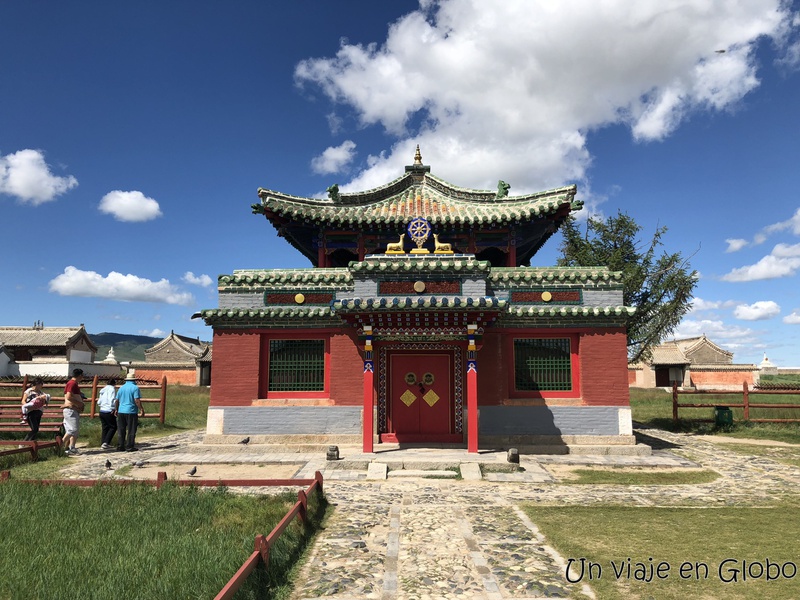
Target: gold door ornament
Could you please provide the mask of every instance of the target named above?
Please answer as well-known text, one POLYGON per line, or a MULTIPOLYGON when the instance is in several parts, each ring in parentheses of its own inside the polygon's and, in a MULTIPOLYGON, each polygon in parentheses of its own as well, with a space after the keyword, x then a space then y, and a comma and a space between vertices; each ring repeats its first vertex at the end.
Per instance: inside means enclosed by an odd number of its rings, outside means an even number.
POLYGON ((400 400, 409 408, 417 398, 416 395, 409 390, 407 390, 400 396, 400 400))
POLYGON ((435 379, 434 375, 430 372, 426 372, 423 376, 422 381, 423 384, 429 386, 433 384, 435 380, 435 379))
POLYGON ((423 395, 423 398, 427 404, 432 408, 440 398, 432 389, 423 395))
POLYGON ((413 372, 410 372, 405 375, 405 381, 408 385, 412 385, 416 384, 417 381, 416 376, 413 372))

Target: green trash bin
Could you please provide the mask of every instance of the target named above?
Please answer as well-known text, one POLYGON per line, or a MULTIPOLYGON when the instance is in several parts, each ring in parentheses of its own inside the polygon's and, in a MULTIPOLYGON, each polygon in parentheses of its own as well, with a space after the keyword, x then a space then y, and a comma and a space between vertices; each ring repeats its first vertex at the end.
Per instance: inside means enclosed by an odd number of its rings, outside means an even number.
POLYGON ((715 423, 716 427, 729 426, 733 425, 733 414, 731 409, 727 407, 721 406, 719 407, 715 407, 714 412, 715 419, 715 423))

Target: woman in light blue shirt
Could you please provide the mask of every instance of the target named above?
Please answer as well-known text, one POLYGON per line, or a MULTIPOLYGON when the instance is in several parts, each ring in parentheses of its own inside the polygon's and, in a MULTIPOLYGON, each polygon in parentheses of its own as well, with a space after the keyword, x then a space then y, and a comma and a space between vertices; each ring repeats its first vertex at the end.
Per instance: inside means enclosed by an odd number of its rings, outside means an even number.
POLYGON ((112 377, 100 393, 97 402, 102 427, 101 442, 102 440, 101 449, 112 449, 112 440, 117 430, 117 420, 115 412, 116 386, 116 380, 112 377))

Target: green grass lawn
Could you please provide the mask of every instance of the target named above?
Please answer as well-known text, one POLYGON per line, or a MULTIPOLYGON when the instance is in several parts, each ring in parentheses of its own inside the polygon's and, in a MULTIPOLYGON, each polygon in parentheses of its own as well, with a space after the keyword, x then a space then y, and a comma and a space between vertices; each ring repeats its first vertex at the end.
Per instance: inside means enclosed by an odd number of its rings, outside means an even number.
MULTIPOLYGON (((11 480, 0 485, 0 572, 0 598, 76 598, 95 599, 213 598, 252 552, 255 534, 268 534, 297 500, 296 491, 276 496, 236 496, 222 489, 205 490, 168 484, 159 489, 144 484, 127 486, 104 484, 89 488, 27 484, 11 480)), ((236 598, 277 598, 287 596, 289 575, 311 533, 319 526, 326 504, 314 494, 309 505, 310 524, 306 529, 296 519, 272 550, 269 571, 259 567, 236 598)))
POLYGON ((800 446, 788 446, 760 445, 737 443, 728 443, 720 444, 721 449, 734 451, 746 456, 756 456, 768 458, 792 466, 800 467, 800 446))
POLYGON ((571 471, 573 478, 564 478, 559 482, 565 484, 601 484, 624 485, 683 485, 709 483, 719 478, 720 474, 709 470, 696 470, 662 471, 646 468, 635 470, 630 468, 590 469, 575 469, 571 471))
MULTIPOLYGON (((781 506, 769 508, 738 507, 716 508, 657 508, 608 506, 586 507, 548 507, 528 505, 523 508, 552 545, 567 559, 574 558, 573 565, 580 567, 580 558, 600 565, 599 580, 597 567, 592 567, 593 579, 589 579, 588 562, 584 562, 583 583, 589 584, 602 600, 623 600, 656 598, 660 600, 682 600, 686 598, 777 600, 794 600, 800 596, 800 572, 787 579, 794 571, 792 565, 800 566, 796 543, 800 536, 800 519, 794 518, 797 506, 781 506), (784 574, 771 581, 757 577, 768 558, 771 563, 787 564, 784 574), (742 576, 743 561, 759 564, 744 568, 747 581, 742 576), (663 562, 661 572, 662 578, 657 577, 655 568, 663 562), (624 568, 618 579, 615 574, 614 566, 624 568), (637 573, 635 563, 642 563, 645 567, 637 573), (682 577, 680 567, 685 563, 689 564, 682 577), (629 558, 631 566, 630 576, 627 571, 629 558)), ((581 577, 579 568, 570 578, 574 581, 581 577)), ((770 567, 771 574, 776 576, 776 567, 770 567)))
MULTIPOLYGON (((699 422, 692 419, 713 419, 713 408, 702 408, 680 409, 679 415, 680 419, 676 424, 672 418, 672 393, 657 389, 631 388, 630 395, 633 420, 644 425, 672 431, 680 431, 698 434, 708 434, 723 435, 731 437, 768 439, 800 444, 800 423, 772 423, 734 422, 733 426, 717 428, 713 422, 699 422)), ((700 396, 680 395, 679 403, 728 403, 741 402, 741 396, 728 396, 704 395, 700 396)), ((751 418, 800 418, 800 409, 750 409, 751 418)), ((781 404, 800 404, 800 395, 778 395, 750 394, 750 402, 781 404)), ((742 409, 733 409, 735 419, 742 419, 742 409)))

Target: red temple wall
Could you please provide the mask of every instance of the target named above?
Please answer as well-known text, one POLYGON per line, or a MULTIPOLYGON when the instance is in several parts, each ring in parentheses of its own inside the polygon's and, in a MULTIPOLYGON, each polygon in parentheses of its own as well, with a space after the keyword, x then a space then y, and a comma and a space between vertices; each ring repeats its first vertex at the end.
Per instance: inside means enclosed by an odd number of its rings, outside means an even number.
POLYGON ((152 380, 161 381, 162 377, 166 376, 168 384, 197 385, 197 372, 195 368, 189 369, 146 369, 137 367, 135 371, 137 378, 152 380))
POLYGON ((250 406, 253 399, 257 399, 260 376, 260 335, 249 330, 215 330, 213 338, 213 377, 210 398, 210 406, 250 406))
POLYGON ((503 349, 506 336, 499 332, 487 332, 483 337, 483 345, 477 354, 478 360, 478 406, 501 405, 508 396, 509 369, 513 369, 513 359, 505 359, 503 349))
POLYGON ((351 328, 330 336, 330 399, 334 405, 362 405, 363 399, 364 371, 362 354, 358 349, 356 332, 351 328))
POLYGON ((754 384, 754 372, 745 370, 737 371, 701 371, 692 369, 690 372, 691 381, 691 385, 698 388, 711 389, 716 385, 732 386, 737 385, 741 387, 745 380, 751 388, 754 384))
POLYGON ((581 382, 581 395, 584 405, 629 406, 627 347, 627 336, 624 328, 610 328, 586 332, 580 338, 581 382))

